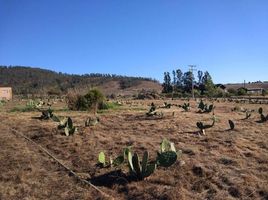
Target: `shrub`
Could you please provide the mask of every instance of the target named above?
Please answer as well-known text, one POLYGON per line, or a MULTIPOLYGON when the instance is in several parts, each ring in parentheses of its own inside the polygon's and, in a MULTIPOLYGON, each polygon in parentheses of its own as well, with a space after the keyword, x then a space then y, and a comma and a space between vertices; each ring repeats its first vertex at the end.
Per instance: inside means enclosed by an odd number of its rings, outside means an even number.
POLYGON ((3 106, 6 102, 4 100, 0 100, 0 106, 3 106))
POLYGON ((80 95, 75 92, 68 92, 66 98, 66 102, 68 106, 69 109, 72 110, 78 110, 77 107, 78 98, 79 98, 82 96, 80 95))
POLYGON ((239 88, 237 92, 238 95, 242 96, 247 94, 247 89, 245 88, 239 88))
POLYGON ((91 110, 92 110, 93 108, 94 112, 96 112, 99 106, 99 105, 103 103, 105 99, 104 95, 97 89, 93 89, 89 91, 84 97, 86 101, 88 109, 91 110))
POLYGON ((230 88, 227 90, 228 92, 229 93, 232 95, 237 95, 237 91, 233 88, 230 88))
POLYGON ((66 98, 69 110, 79 110, 83 111, 90 110, 94 110, 95 113, 100 106, 100 105, 104 103, 105 98, 103 94, 98 90, 96 89, 92 89, 85 95, 84 96, 80 94, 74 93, 68 93, 66 98))
POLYGON ((268 94, 268 90, 263 89, 262 92, 262 96, 266 96, 268 94))

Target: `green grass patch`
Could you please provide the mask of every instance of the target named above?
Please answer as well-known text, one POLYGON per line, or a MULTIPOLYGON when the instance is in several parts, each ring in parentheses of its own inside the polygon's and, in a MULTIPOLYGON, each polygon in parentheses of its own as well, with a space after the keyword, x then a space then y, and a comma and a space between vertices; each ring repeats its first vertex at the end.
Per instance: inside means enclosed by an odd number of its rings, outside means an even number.
POLYGON ((99 105, 99 110, 115 110, 119 108, 120 106, 121 108, 121 105, 115 102, 104 102, 99 105))
POLYGON ((32 112, 37 110, 33 107, 31 106, 24 106, 22 107, 15 107, 9 110, 9 112, 32 112))
POLYGON ((0 106, 4 106, 6 103, 6 101, 2 100, 0 100, 0 106))

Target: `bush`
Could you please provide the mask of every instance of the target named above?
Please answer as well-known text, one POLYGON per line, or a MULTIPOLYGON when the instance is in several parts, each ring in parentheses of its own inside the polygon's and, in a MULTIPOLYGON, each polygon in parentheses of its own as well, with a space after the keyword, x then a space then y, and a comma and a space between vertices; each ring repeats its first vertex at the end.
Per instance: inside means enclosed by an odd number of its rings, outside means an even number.
POLYGON ((78 99, 79 99, 81 95, 80 95, 75 92, 68 92, 66 98, 66 102, 68 106, 69 109, 72 110, 78 110, 77 105, 78 99))
POLYGON ((245 88, 239 88, 237 94, 241 96, 248 94, 247 93, 247 89, 245 88))
POLYGON ((229 88, 228 90, 228 94, 229 93, 232 95, 237 95, 237 91, 233 88, 229 88))
POLYGON ((262 91, 262 96, 266 96, 268 93, 268 91, 264 89, 262 91))
POLYGON ((99 107, 100 104, 104 104, 103 103, 105 99, 104 95, 98 90, 96 89, 92 89, 85 95, 84 96, 80 94, 73 93, 69 93, 66 98, 67 100, 68 108, 71 110, 78 110, 83 111, 90 110, 94 110, 95 113, 99 107))
POLYGON ((3 100, 0 100, 0 106, 2 106, 7 103, 3 100))

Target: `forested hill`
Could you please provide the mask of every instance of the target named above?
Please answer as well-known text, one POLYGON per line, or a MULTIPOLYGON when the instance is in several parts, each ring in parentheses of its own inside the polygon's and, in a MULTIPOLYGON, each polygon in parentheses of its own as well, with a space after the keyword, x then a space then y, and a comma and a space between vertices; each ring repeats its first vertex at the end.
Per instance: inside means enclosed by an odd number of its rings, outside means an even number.
POLYGON ((111 74, 98 74, 94 73, 81 75, 75 75, 71 74, 59 73, 52 71, 39 68, 26 67, 22 66, 0 66, 0 87, 7 86, 12 87, 15 94, 53 94, 58 95, 65 94, 69 89, 86 90, 93 87, 97 87, 107 94, 116 94, 126 92, 130 93, 136 91, 144 89, 147 90, 161 90, 161 86, 159 82, 156 81, 149 78, 137 77, 129 77, 111 74))

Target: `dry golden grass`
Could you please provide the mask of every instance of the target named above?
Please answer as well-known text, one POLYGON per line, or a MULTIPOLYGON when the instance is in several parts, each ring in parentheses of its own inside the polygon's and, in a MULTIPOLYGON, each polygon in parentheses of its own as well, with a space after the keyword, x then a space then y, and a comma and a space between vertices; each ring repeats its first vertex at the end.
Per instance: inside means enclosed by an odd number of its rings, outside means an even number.
MULTIPOLYGON (((230 111, 237 104, 231 103, 216 103, 215 114, 218 120, 213 128, 207 130, 205 136, 198 136, 195 122, 200 121, 211 124, 211 114, 197 114, 196 102, 190 102, 193 107, 190 112, 182 112, 180 108, 162 109, 164 118, 151 118, 145 117, 145 113, 151 101, 131 101, 118 110, 105 112, 100 114, 101 122, 94 127, 84 127, 84 121, 90 115, 86 112, 54 112, 58 115, 72 117, 79 130, 77 134, 67 137, 61 134, 56 128, 55 122, 49 121, 42 121, 32 118, 39 116, 39 112, 19 113, 10 113, 3 109, 0 113, 1 126, 0 149, 1 149, 0 158, 1 169, 0 178, 0 199, 100 199, 104 197, 91 187, 80 183, 54 161, 32 144, 12 132, 9 128, 14 128, 33 140, 38 144, 45 148, 81 176, 90 180, 106 193, 117 199, 223 199, 268 199, 268 123, 257 123, 259 116, 255 111, 250 119, 242 120, 245 114, 230 111), (103 151, 109 155, 117 156, 127 145, 133 145, 133 150, 141 154, 146 148, 153 158, 159 148, 160 142, 164 137, 174 142, 177 148, 183 150, 182 160, 186 163, 181 166, 177 163, 168 169, 159 168, 153 175, 141 182, 131 181, 126 184, 111 180, 105 182, 95 178, 108 173, 113 169, 101 169, 96 167, 98 152, 103 151), (228 119, 232 119, 236 125, 235 130, 229 131, 228 119), (175 111, 175 116, 171 115, 175 111)), ((260 105, 241 105, 245 108, 257 109, 260 105)), ((268 106, 263 104, 264 111, 268 114, 268 106)), ((162 105, 164 101, 153 101, 158 105, 162 105)), ((176 104, 182 104, 182 101, 169 101, 176 104)))

